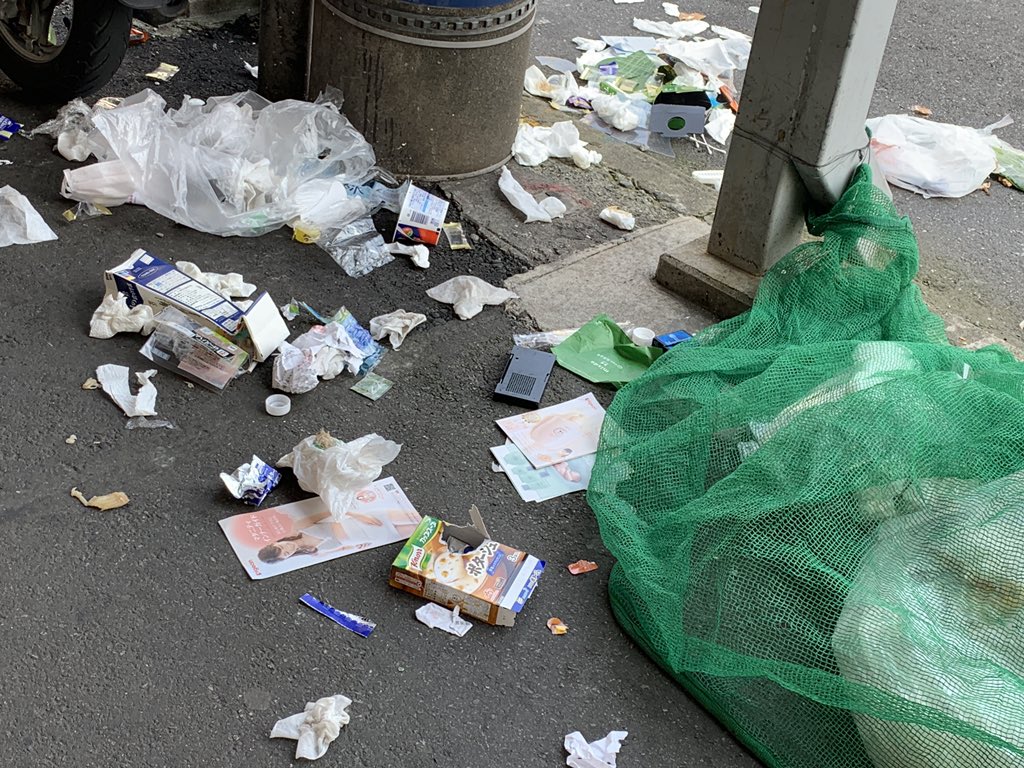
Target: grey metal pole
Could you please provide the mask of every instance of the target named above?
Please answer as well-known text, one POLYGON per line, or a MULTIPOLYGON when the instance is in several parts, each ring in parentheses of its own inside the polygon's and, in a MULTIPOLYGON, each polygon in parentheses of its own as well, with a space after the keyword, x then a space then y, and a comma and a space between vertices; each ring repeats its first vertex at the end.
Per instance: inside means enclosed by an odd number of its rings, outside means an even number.
POLYGON ((305 94, 311 0, 260 0, 259 63, 258 93, 273 101, 292 98, 303 99, 305 94))
POLYGON ((801 240, 805 210, 827 208, 839 198, 857 164, 864 159, 861 151, 867 142, 864 125, 895 10, 897 0, 764 0, 761 6, 735 128, 707 252, 747 271, 760 275, 801 240))

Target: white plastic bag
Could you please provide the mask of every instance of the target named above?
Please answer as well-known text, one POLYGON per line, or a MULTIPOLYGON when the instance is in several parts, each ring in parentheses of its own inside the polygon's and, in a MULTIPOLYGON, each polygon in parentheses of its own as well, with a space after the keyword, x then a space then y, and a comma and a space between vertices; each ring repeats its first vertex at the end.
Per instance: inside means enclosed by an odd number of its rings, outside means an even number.
POLYGON ((276 463, 280 467, 291 467, 302 489, 315 493, 327 504, 332 522, 342 522, 351 510, 357 492, 369 485, 380 476, 383 466, 395 459, 400 452, 401 446, 376 434, 369 434, 348 443, 335 439, 326 430, 304 439, 276 463))
POLYGON ((925 197, 962 197, 976 190, 997 167, 995 154, 985 137, 975 129, 904 115, 887 115, 867 120, 867 126, 871 133, 871 145, 876 161, 890 184, 919 193, 925 197))
POLYGON ((114 207, 133 201, 136 189, 136 183, 127 164, 119 160, 112 160, 72 169, 64 169, 60 193, 66 198, 81 202, 86 202, 107 207, 114 207))

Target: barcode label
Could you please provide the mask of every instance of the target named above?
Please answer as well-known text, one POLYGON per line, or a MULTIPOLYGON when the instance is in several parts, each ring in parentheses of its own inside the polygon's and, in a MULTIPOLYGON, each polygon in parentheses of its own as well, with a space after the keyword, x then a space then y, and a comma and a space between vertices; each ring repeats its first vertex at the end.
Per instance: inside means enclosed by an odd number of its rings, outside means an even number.
POLYGON ((430 216, 412 211, 409 214, 409 219, 414 223, 422 225, 431 225, 434 221, 430 216))

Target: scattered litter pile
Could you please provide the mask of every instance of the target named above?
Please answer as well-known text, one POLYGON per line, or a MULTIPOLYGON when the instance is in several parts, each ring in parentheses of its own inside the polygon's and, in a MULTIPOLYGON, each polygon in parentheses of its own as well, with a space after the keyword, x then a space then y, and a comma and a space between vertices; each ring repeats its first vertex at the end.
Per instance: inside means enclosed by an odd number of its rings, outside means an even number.
POLYGON ((665 355, 618 393, 608 412, 588 494, 606 545, 616 559, 609 584, 612 607, 620 623, 653 657, 772 768, 987 768, 1024 765, 1024 737, 1021 730, 1024 658, 1019 632, 1024 591, 1024 366, 997 346, 971 352, 948 344, 941 319, 927 310, 914 283, 919 254, 910 225, 874 185, 864 165, 831 213, 810 220, 809 230, 824 239, 801 245, 768 271, 750 312, 714 326, 665 355))

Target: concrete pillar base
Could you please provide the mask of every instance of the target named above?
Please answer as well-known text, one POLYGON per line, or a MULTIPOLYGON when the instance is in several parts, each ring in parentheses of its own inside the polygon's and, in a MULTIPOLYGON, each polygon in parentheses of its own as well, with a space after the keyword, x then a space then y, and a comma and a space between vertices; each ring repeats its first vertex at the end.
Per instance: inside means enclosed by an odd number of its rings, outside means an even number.
POLYGON ((753 302, 760 278, 711 255, 707 251, 709 241, 706 236, 682 244, 671 252, 661 255, 654 278, 659 284, 684 298, 701 306, 722 319, 733 317, 749 309, 753 302))

